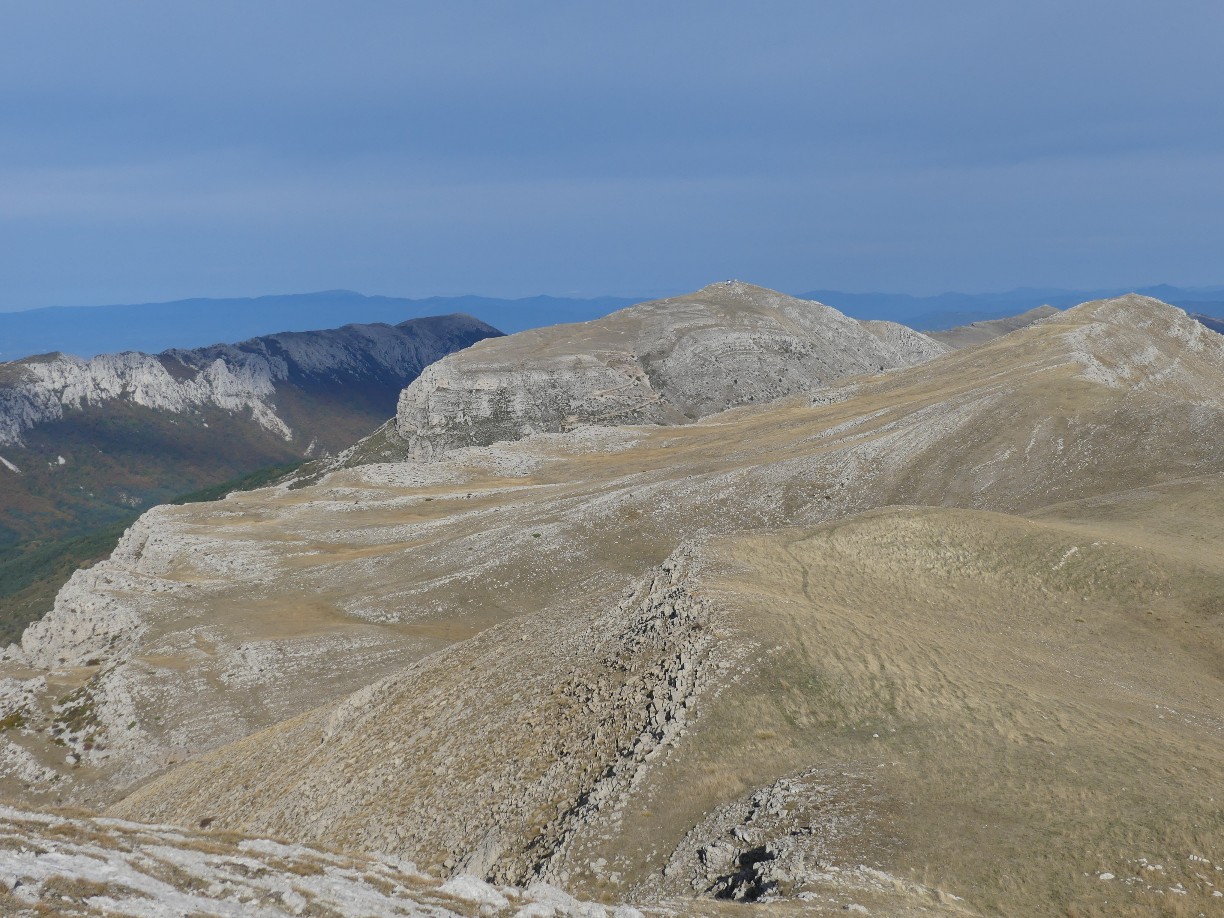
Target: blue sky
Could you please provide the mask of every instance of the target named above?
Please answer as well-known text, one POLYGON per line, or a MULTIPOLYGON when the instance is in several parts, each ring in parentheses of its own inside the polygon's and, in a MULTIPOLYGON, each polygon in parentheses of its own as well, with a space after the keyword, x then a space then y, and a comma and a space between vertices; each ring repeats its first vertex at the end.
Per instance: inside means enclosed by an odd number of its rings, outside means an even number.
POLYGON ((0 12, 0 309, 345 288, 394 295, 643 295, 687 290, 730 276, 793 291, 821 288, 926 293, 1015 287, 1224 283, 1224 81, 1219 62, 1224 6, 1217 2, 735 2, 276 2, 10 2, 0 12))

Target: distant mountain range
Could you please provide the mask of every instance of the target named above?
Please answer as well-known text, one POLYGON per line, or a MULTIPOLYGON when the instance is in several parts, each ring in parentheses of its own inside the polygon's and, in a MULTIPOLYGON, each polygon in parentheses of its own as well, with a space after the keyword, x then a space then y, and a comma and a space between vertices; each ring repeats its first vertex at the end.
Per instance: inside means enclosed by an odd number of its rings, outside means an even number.
MULTIPOLYGON (((401 322, 409 318, 457 313, 469 314, 507 333, 538 327, 596 319, 650 297, 601 297, 588 299, 541 296, 519 299, 505 299, 472 295, 418 299, 365 295, 348 290, 230 299, 195 299, 135 305, 52 307, 0 314, 0 362, 55 351, 86 357, 127 350, 156 353, 169 348, 192 348, 286 331, 333 328, 352 323, 401 322)), ((856 319, 877 319, 898 322, 919 330, 944 330, 970 323, 1007 317, 1043 305, 1065 308, 1090 300, 1136 291, 1209 317, 1224 318, 1224 287, 1187 288, 1158 285, 1134 291, 1123 288, 1081 291, 1052 288, 1021 288, 1007 292, 982 294, 946 293, 927 297, 887 293, 851 293, 821 289, 800 294, 801 298, 818 300, 856 319)))
POLYGON ((37 354, 59 352, 87 358, 127 350, 155 353, 172 348, 194 348, 282 332, 338 327, 353 323, 400 323, 407 319, 461 313, 470 315, 508 333, 529 328, 596 318, 639 301, 628 298, 575 299, 540 296, 522 299, 501 299, 477 296, 439 297, 416 299, 364 295, 350 291, 340 290, 311 293, 228 299, 189 299, 171 302, 130 305, 51 307, 0 314, 0 361, 10 361, 37 354))
POLYGON ((1072 290, 1057 288, 1021 288, 999 293, 970 294, 951 292, 925 297, 887 293, 848 293, 831 290, 813 290, 799 295, 806 299, 815 299, 858 319, 880 319, 898 322, 919 330, 946 330, 976 322, 1009 317, 1043 305, 1064 309, 1084 302, 1135 293, 1157 299, 1206 316, 1224 318, 1224 286, 1185 288, 1162 284, 1138 289, 1119 287, 1090 290, 1072 290))

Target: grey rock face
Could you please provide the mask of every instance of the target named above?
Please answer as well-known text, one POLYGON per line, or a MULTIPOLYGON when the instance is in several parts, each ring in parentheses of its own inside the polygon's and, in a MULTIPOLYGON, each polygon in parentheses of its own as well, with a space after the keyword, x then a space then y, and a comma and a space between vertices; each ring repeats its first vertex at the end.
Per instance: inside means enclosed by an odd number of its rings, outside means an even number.
POLYGON ((66 411, 79 410, 117 401, 177 414, 206 406, 234 412, 250 411, 252 419, 261 427, 289 440, 293 432, 277 406, 278 390, 287 382, 303 387, 327 385, 328 381, 406 379, 447 353, 499 332, 467 315, 413 320, 397 325, 352 325, 333 330, 271 335, 232 345, 219 345, 193 350, 169 350, 157 356, 135 352, 104 355, 88 360, 56 353, 0 365, 0 445, 23 446, 23 434, 34 426, 63 419, 66 411))
POLYGON ((797 897, 809 886, 818 888, 833 880, 854 888, 892 879, 883 874, 860 866, 853 874, 843 866, 837 866, 834 851, 841 840, 867 831, 856 803, 865 794, 866 779, 834 769, 812 769, 761 788, 709 814, 704 821, 689 831, 673 854, 664 873, 668 885, 681 889, 685 884, 695 893, 736 901, 754 901, 770 896, 797 897))
POLYGON ((925 362, 947 351, 945 346, 917 332, 889 322, 858 322, 827 306, 739 282, 717 283, 691 295, 641 304, 593 322, 530 331, 481 344, 429 367, 399 398, 396 429, 416 459, 428 459, 450 449, 516 439, 540 431, 559 432, 581 425, 640 423, 677 424, 737 406, 813 391, 840 379, 925 362))

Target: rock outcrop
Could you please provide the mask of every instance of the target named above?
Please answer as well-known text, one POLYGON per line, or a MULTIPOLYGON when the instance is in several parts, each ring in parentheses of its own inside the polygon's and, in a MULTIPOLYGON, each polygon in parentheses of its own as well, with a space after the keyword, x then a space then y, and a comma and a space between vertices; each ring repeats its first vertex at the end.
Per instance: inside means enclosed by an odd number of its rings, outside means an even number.
POLYGON ((155 508, 145 514, 124 533, 107 563, 76 571, 58 593, 52 610, 43 618, 29 625, 22 636, 23 659, 32 666, 48 669, 63 666, 81 666, 107 658, 123 657, 137 646, 146 626, 145 621, 123 597, 135 593, 155 597, 181 589, 181 584, 157 576, 165 572, 167 548, 172 553, 184 547, 180 541, 171 547, 159 533, 158 520, 162 508, 155 508), (158 544, 163 548, 159 559, 158 544))
POLYGON ((231 412, 249 412, 256 424, 288 440, 293 433, 277 405, 278 389, 285 384, 320 385, 330 381, 380 381, 389 378, 406 383, 434 360, 483 338, 501 333, 465 315, 411 320, 399 325, 352 325, 329 331, 280 333, 243 342, 190 350, 174 349, 155 355, 132 352, 104 355, 88 360, 64 354, 49 354, 0 365, 0 446, 25 446, 24 433, 34 426, 62 420, 68 412, 88 410, 116 400, 174 415, 209 406, 231 412))
POLYGON ((396 429, 414 459, 430 459, 451 449, 516 439, 537 432, 555 432, 591 424, 682 423, 736 406, 807 393, 844 378, 921 363, 945 352, 946 347, 915 331, 892 323, 855 321, 828 306, 730 280, 685 296, 640 304, 595 321, 523 332, 435 363, 400 395, 396 429))
MULTIPOLYGON (((436 871, 469 873, 503 882, 564 879, 554 866, 572 856, 571 848, 596 821, 612 818, 649 768, 682 738, 713 666, 728 667, 740 652, 734 645, 715 649, 718 631, 709 605, 688 591, 690 551, 682 549, 597 618, 535 623, 530 638, 498 628, 288 725, 281 743, 309 736, 313 750, 307 761, 295 761, 290 772, 312 776, 303 784, 285 772, 284 797, 244 801, 243 782, 233 784, 228 794, 198 800, 220 827, 235 828, 234 812, 246 809, 250 825, 276 825, 275 832, 307 833, 353 849, 401 852, 436 871), (465 731, 451 729, 456 712, 476 712, 485 698, 503 698, 495 717, 480 716, 465 731), (351 804, 356 794, 382 795, 393 783, 404 791, 387 795, 385 810, 376 816, 351 804), (457 780, 469 784, 462 798, 449 793, 457 780), (361 756, 358 745, 376 745, 377 755, 361 756), (433 812, 429 821, 412 820, 410 813, 433 812)), ((229 759, 204 757, 189 766, 202 786, 212 786, 229 759)), ((125 805, 147 817, 166 805, 155 790, 125 805)), ((280 769, 289 761, 261 757, 265 767, 280 769)))

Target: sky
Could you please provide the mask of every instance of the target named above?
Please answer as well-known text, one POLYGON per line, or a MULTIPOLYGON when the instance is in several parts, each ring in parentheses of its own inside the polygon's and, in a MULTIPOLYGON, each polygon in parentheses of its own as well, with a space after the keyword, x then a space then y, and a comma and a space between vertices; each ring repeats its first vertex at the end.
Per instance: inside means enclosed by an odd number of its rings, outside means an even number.
POLYGON ((1224 4, 1212 2, 862 0, 703 2, 314 0, 97 2, 6 0, 0 11, 0 309, 345 289, 383 295, 660 295, 733 277, 785 290, 989 291, 1021 286, 1094 287, 1224 284, 1224 74, 1218 61, 1224 4))

